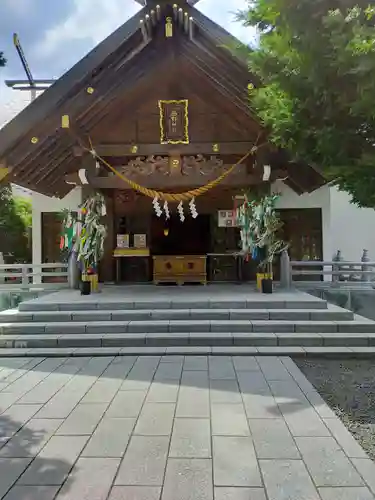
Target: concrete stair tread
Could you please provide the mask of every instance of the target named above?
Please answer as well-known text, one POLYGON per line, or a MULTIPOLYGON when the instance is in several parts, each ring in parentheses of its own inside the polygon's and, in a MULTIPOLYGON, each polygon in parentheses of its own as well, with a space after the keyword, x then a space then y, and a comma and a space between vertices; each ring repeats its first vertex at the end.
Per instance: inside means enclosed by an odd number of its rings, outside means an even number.
POLYGON ((375 357, 375 347, 369 347, 350 348, 346 347, 321 347, 317 348, 285 347, 280 346, 270 347, 238 347, 234 346, 222 347, 204 347, 200 346, 172 347, 140 347, 134 347, 86 348, 35 348, 17 349, 19 348, 0 349, 0 357, 51 357, 72 356, 76 357, 89 356, 120 356, 137 355, 141 356, 158 355, 211 355, 209 354, 218 355, 247 356, 251 355, 266 356, 280 356, 337 357, 359 358, 364 357, 375 357))
POLYGON ((169 346, 173 347, 200 346, 207 347, 220 346, 224 347, 235 346, 274 347, 278 346, 303 348, 312 347, 360 347, 375 346, 375 333, 356 333, 352 334, 332 333, 271 333, 241 332, 237 333, 211 332, 183 332, 177 333, 164 332, 160 333, 136 333, 100 334, 73 334, 61 335, 57 334, 9 335, 0 336, 0 348, 39 348, 112 347, 137 347, 141 346, 152 347, 162 347, 169 346))
POLYGON ((301 320, 308 321, 331 320, 353 320, 353 312, 337 307, 330 307, 326 309, 212 309, 170 309, 160 310, 156 309, 144 310, 119 310, 67 311, 48 311, 26 312, 13 310, 0 313, 0 323, 13 322, 21 323, 34 322, 47 323, 51 322, 126 321, 168 320, 173 321, 184 320, 238 320, 242 319, 251 320, 301 320))
POLYGON ((176 332, 200 332, 204 331, 211 332, 268 332, 272 333, 285 332, 301 332, 323 333, 328 332, 357 333, 375 332, 375 322, 370 320, 334 321, 328 320, 324 321, 268 320, 154 320, 150 317, 150 320, 136 321, 113 321, 65 322, 24 322, 0 323, 0 333, 5 334, 67 334, 90 333, 94 334, 119 333, 127 333, 176 332))
POLYGON ((86 311, 101 310, 99 311, 116 310, 187 309, 287 309, 317 309, 322 310, 327 309, 327 301, 315 298, 303 299, 297 296, 293 298, 285 299, 281 299, 259 295, 256 300, 252 299, 247 300, 243 299, 223 299, 217 298, 210 300, 196 298, 192 295, 193 298, 182 300, 172 300, 124 301, 117 301, 99 300, 96 302, 87 302, 78 300, 69 302, 50 302, 37 299, 34 301, 28 301, 24 302, 19 305, 19 310, 24 312, 53 311, 86 311))

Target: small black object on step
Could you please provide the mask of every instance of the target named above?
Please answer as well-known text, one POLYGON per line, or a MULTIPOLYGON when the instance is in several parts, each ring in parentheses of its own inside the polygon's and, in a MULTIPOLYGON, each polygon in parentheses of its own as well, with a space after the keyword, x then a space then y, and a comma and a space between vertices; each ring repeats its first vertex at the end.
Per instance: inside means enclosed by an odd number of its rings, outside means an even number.
POLYGON ((90 295, 91 293, 91 282, 89 281, 81 281, 81 285, 80 287, 81 291, 81 295, 90 295))
POLYGON ((268 278, 264 278, 261 282, 261 285, 262 293, 268 294, 272 294, 273 292, 273 280, 268 278))

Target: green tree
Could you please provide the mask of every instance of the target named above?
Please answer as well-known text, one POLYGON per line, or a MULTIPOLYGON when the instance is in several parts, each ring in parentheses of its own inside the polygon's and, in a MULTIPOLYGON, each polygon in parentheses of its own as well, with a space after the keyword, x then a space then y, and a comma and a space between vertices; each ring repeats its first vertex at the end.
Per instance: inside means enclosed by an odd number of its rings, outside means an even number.
POLYGON ((6 263, 31 262, 31 202, 21 197, 13 196, 11 186, 5 185, 0 187, 0 251, 3 255, 6 263))
POLYGON ((361 206, 375 207, 375 7, 366 0, 250 0, 248 10, 240 13, 238 17, 245 25, 257 27, 259 34, 259 44, 255 50, 248 50, 249 71, 254 75, 255 88, 250 88, 250 103, 260 120, 270 130, 270 139, 278 146, 289 149, 297 159, 302 159, 318 166, 342 189, 350 193, 354 202, 361 206))
POLYGON ((4 53, 0 51, 0 67, 1 67, 5 66, 6 62, 6 60, 4 56, 4 53))

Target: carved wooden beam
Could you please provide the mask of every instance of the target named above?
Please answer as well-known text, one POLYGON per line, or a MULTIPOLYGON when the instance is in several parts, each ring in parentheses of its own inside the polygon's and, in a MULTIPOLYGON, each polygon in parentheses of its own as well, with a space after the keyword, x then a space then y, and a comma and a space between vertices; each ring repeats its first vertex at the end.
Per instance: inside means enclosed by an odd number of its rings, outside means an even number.
MULTIPOLYGON (((245 155, 254 146, 254 142, 226 142, 222 143, 193 143, 184 145, 180 144, 175 146, 168 144, 124 144, 99 144, 95 145, 95 150, 99 156, 105 157, 132 156, 169 155, 177 152, 182 155, 213 154, 224 154, 228 155, 233 154, 237 154, 245 155)), ((72 151, 76 157, 82 156, 82 149, 76 145, 72 151)))

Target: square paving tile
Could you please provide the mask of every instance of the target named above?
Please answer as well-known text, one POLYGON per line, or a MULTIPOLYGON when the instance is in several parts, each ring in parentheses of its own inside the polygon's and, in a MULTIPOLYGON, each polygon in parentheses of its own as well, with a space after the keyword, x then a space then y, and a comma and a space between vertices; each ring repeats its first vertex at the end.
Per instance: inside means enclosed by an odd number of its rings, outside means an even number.
POLYGON ((149 391, 146 398, 146 403, 176 403, 178 395, 179 387, 178 381, 172 380, 166 380, 158 382, 156 381, 151 384, 149 391))
POLYGON ((337 486, 336 488, 319 488, 318 490, 322 500, 374 500, 374 497, 369 490, 365 487, 346 487, 342 488, 337 486))
POLYGON ((320 500, 319 495, 302 460, 260 460, 259 463, 265 485, 266 490, 269 500, 320 500))
POLYGON ((183 367, 184 371, 192 371, 199 370, 197 371, 204 370, 208 370, 208 361, 206 356, 186 356, 185 358, 184 365, 183 367))
POLYGON ((260 367, 254 356, 233 356, 232 360, 236 371, 259 371, 260 367))
POLYGON ((23 472, 29 464, 32 458, 0 458, 0 499, 4 496, 17 479, 23 472))
POLYGON ((172 437, 170 448, 169 456, 176 458, 211 458, 211 446, 210 423, 209 419, 177 418, 174 421, 172 437))
POLYGON ((157 487, 139 486, 113 486, 112 490, 108 500, 160 500, 161 488, 157 487))
POLYGON ((281 418, 282 416, 279 407, 276 402, 273 396, 269 394, 243 394, 243 400, 246 414, 249 419, 268 419, 281 418))
POLYGON ((140 412, 146 396, 146 391, 121 391, 116 395, 108 409, 105 415, 109 417, 137 418, 140 412))
POLYGON ((59 486, 25 486, 15 485, 10 491, 4 498, 4 500, 54 500, 59 489, 59 486))
POLYGON ((215 486, 257 487, 261 487, 262 483, 256 457, 253 443, 251 437, 231 437, 213 436, 213 454, 214 482, 215 486))
POLYGON ((212 463, 210 459, 181 459, 169 458, 167 466, 164 486, 161 500, 213 500, 212 471, 212 463))
POLYGON ((76 435, 80 436, 85 435, 91 435, 101 419, 108 406, 108 403, 99 403, 95 404, 79 404, 59 428, 56 433, 58 435, 76 435))
POLYGON ((354 465, 356 469, 360 474, 363 479, 374 495, 375 495, 375 463, 371 459, 367 458, 368 459, 351 459, 351 461, 354 465))
POLYGON ((109 458, 80 458, 77 462, 56 498, 56 500, 105 500, 108 496, 110 490, 121 459, 109 458))
POLYGON ((253 439, 258 459, 300 459, 301 457, 299 452, 284 420, 282 419, 250 419, 249 424, 251 435, 253 439))
POLYGON ((305 463, 316 485, 320 487, 327 486, 337 487, 342 486, 364 486, 364 483, 358 473, 337 443, 332 437, 297 437, 296 442, 305 463))
POLYGON ((119 470, 115 483, 117 485, 131 485, 154 486, 162 486, 167 458, 169 442, 169 438, 160 436, 133 436, 130 442, 119 470))
POLYGON ((279 407, 293 436, 300 437, 330 437, 330 433, 322 420, 309 403, 305 404, 299 403, 284 403, 279 405, 279 407))
POLYGON ((155 436, 168 436, 171 434, 175 409, 176 404, 168 403, 146 403, 143 407, 133 434, 155 436))
POLYGON ((87 441, 89 436, 53 436, 19 480, 19 484, 28 485, 61 485, 65 480, 87 441))
POLYGON ((263 488, 248 488, 226 487, 216 487, 214 490, 214 499, 217 500, 267 500, 263 488))
POLYGON ((237 381, 238 380, 210 380, 210 395, 211 403, 228 403, 232 404, 237 403, 242 403, 242 399, 237 381))
POLYGON ((23 458, 36 456, 61 424, 64 420, 54 419, 32 419, 16 434, 0 450, 0 457, 6 457, 23 458))
POLYGON ((181 418, 210 418, 210 410, 209 395, 208 391, 203 390, 192 387, 181 387, 178 399, 176 411, 176 417, 181 418))
POLYGON ((234 436, 250 436, 250 433, 245 411, 243 404, 212 404, 211 407, 212 435, 234 436))
POLYGON ((116 418, 104 417, 89 440, 82 454, 85 457, 101 457, 111 458, 123 457, 136 421, 134 418, 116 418))

